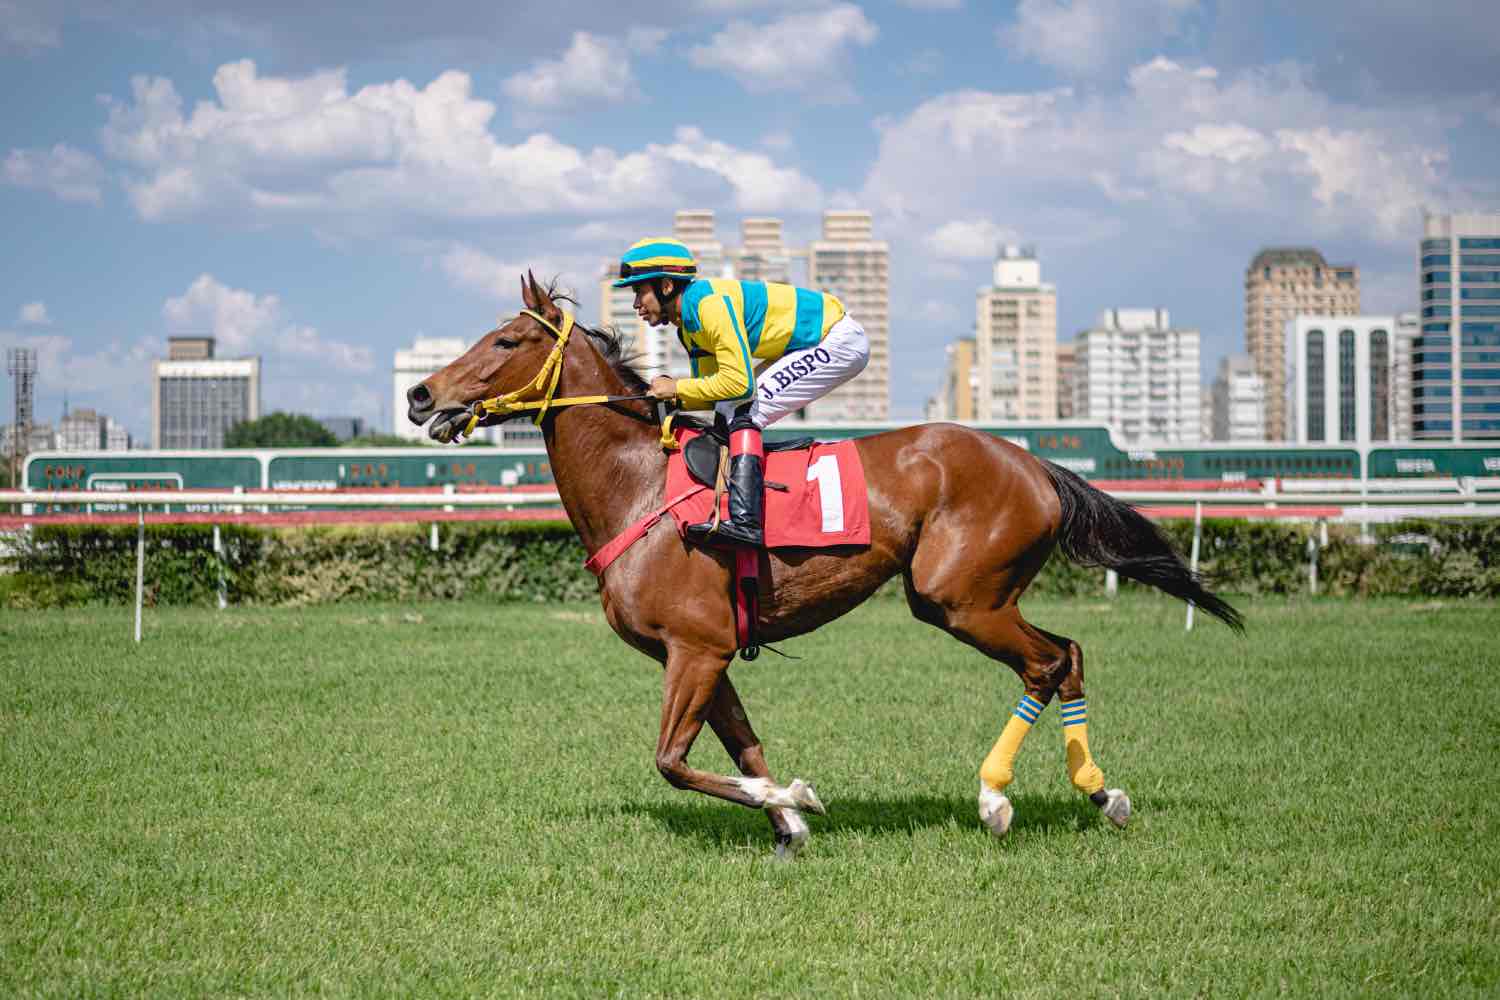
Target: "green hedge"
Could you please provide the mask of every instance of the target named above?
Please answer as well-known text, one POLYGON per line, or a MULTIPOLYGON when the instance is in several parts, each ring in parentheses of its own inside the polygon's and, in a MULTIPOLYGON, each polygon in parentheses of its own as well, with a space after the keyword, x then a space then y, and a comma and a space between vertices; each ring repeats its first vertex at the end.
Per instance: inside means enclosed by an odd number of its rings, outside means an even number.
MULTIPOLYGON (((410 601, 431 599, 540 602, 587 599, 597 593, 593 577, 582 566, 584 550, 567 523, 445 523, 438 552, 431 551, 425 524, 271 529, 223 526, 223 558, 213 552, 211 526, 163 525, 147 528, 146 599, 151 604, 212 605, 222 576, 228 601, 239 604, 290 605, 333 602, 344 599, 410 601)), ((1500 597, 1500 521, 1409 522, 1375 530, 1376 545, 1360 544, 1357 529, 1334 525, 1319 555, 1320 590, 1333 595, 1500 597)), ((131 602, 135 583, 135 527, 40 526, 14 537, 0 576, 0 604, 22 608, 131 602)), ((1211 519, 1205 522, 1200 566, 1218 588, 1233 594, 1283 594, 1307 591, 1307 541, 1317 529, 1310 525, 1211 519)), ((1100 594, 1104 573, 1053 558, 1033 585, 1033 592, 1077 596, 1100 594)), ((1163 528, 1184 553, 1190 547, 1192 523, 1175 520, 1163 528)), ((898 581, 881 594, 900 597, 898 581)))

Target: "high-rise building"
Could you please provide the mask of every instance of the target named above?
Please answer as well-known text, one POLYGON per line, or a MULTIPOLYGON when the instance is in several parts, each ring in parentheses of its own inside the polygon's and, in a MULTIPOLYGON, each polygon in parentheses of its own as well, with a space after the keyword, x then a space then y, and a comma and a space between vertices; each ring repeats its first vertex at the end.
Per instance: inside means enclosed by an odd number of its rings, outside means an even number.
POLYGON ((238 423, 260 418, 261 363, 259 358, 215 359, 213 337, 173 337, 169 339, 169 358, 152 362, 152 442, 157 449, 222 449, 227 431, 238 423))
POLYGON ((1393 440, 1394 316, 1296 316, 1288 325, 1288 351, 1289 406, 1293 422, 1293 440, 1299 444, 1331 442, 1363 443, 1393 440))
POLYGON ((1421 334, 1418 314, 1414 312, 1404 312, 1395 317, 1392 384, 1392 441, 1413 441, 1413 367, 1415 346, 1421 334))
POLYGON ((1062 419, 1072 419, 1075 415, 1075 399, 1078 370, 1077 363, 1077 344, 1073 342, 1058 344, 1056 350, 1057 380, 1057 416, 1062 419))
POLYGON ((1222 357, 1210 394, 1212 411, 1211 440, 1233 442, 1257 442, 1265 440, 1265 382, 1256 369, 1254 361, 1248 355, 1222 357))
MULTIPOLYGON (((412 424, 407 418, 408 405, 407 391, 446 366, 464 353, 468 346, 462 338, 415 338, 412 348, 395 351, 393 362, 393 401, 391 434, 418 443, 425 443, 429 441, 425 428, 412 424)), ((485 428, 479 435, 492 440, 485 428)))
POLYGON ((1166 309, 1112 309, 1102 313, 1095 327, 1080 332, 1076 339, 1077 370, 1074 417, 1105 422, 1126 442, 1190 443, 1198 441, 1201 433, 1200 334, 1196 329, 1173 328, 1166 309))
POLYGON ((975 364, 976 340, 970 336, 951 343, 945 347, 946 363, 944 376, 937 395, 926 409, 925 418, 932 420, 962 420, 971 421, 977 419, 978 374, 975 364))
POLYGON ((864 372, 802 411, 808 420, 884 420, 888 417, 890 374, 889 287, 889 248, 886 242, 874 239, 871 213, 861 210, 831 210, 823 214, 822 237, 808 247, 808 286, 835 295, 843 302, 849 314, 863 326, 870 343, 870 359, 864 372))
POLYGON ((104 448, 108 451, 129 451, 134 445, 132 436, 126 427, 109 417, 105 417, 105 441, 104 448))
POLYGON ((993 284, 979 290, 976 301, 976 362, 979 374, 978 418, 985 421, 1054 419, 1057 412, 1057 299, 1055 286, 1041 282, 1039 262, 1033 248, 1009 245, 1001 246, 993 269, 993 284))
POLYGON ((1413 348, 1412 390, 1413 438, 1419 440, 1450 439, 1457 441, 1500 438, 1500 213, 1427 214, 1418 251, 1421 329, 1413 348))
POLYGON ((1286 404, 1286 332, 1288 322, 1298 314, 1334 316, 1360 313, 1359 271, 1354 264, 1330 265, 1317 249, 1306 247, 1265 248, 1255 256, 1245 274, 1245 345, 1266 385, 1265 440, 1274 441, 1286 440, 1289 432, 1286 404))
POLYGON ((715 217, 713 210, 694 209, 677 211, 674 218, 673 235, 693 252, 699 277, 711 278, 725 276, 726 259, 723 244, 716 238, 715 217))
POLYGON ((106 446, 106 418, 92 409, 76 407, 60 419, 58 434, 58 450, 72 452, 98 451, 106 446))
POLYGON ((783 240, 783 224, 780 218, 750 217, 742 221, 742 246, 728 251, 730 266, 735 279, 783 283, 791 283, 791 254, 783 240))

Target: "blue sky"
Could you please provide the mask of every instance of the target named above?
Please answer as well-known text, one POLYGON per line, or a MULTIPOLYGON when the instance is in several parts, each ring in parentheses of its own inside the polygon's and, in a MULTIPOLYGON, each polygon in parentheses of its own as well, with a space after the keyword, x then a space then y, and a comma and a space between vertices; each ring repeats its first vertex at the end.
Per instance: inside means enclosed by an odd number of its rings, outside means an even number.
POLYGON ((1204 334, 1205 376, 1223 354, 1243 351, 1243 268, 1264 244, 1312 244, 1361 268, 1366 312, 1412 308, 1421 210, 1500 209, 1500 18, 1489 1, 1219 4, 1205 0, 911 0, 885 3, 671 0, 651 6, 599 2, 367 2, 354 6, 220 0, 0 1, 0 85, 13 97, 0 110, 0 210, 7 221, 0 278, 0 345, 31 344, 42 359, 38 417, 55 421, 63 403, 96 406, 143 436, 149 431, 149 363, 173 333, 214 333, 222 355, 259 354, 265 362, 264 406, 323 415, 358 415, 387 426, 391 355, 418 335, 476 337, 514 301, 520 268, 561 275, 596 316, 598 265, 640 236, 666 231, 677 207, 712 207, 728 243, 745 215, 781 215, 794 243, 813 237, 825 207, 866 207, 891 248, 892 415, 915 418, 940 379, 943 345, 971 332, 975 290, 988 279, 995 243, 1010 239, 1038 245, 1045 279, 1058 285, 1060 339, 1068 339, 1106 307, 1160 306, 1204 334))

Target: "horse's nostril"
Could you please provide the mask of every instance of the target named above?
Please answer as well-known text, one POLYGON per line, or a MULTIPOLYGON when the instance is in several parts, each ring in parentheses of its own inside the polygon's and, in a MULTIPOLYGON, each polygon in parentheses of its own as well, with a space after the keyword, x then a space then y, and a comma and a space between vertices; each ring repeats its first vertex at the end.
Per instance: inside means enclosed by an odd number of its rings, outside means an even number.
POLYGON ((417 405, 424 405, 430 403, 431 399, 431 395, 425 385, 419 383, 408 390, 408 398, 411 403, 417 405))

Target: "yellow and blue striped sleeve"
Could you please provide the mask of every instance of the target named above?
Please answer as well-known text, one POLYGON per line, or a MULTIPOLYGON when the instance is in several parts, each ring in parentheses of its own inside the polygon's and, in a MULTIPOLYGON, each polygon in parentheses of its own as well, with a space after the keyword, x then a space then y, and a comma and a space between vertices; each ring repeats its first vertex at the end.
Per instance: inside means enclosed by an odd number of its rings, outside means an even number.
POLYGON ((704 297, 697 305, 697 320, 699 331, 694 339, 712 352, 712 363, 702 367, 716 369, 706 376, 677 381, 677 394, 686 409, 705 409, 720 401, 746 399, 754 395, 755 385, 751 353, 741 321, 727 295, 704 297))

